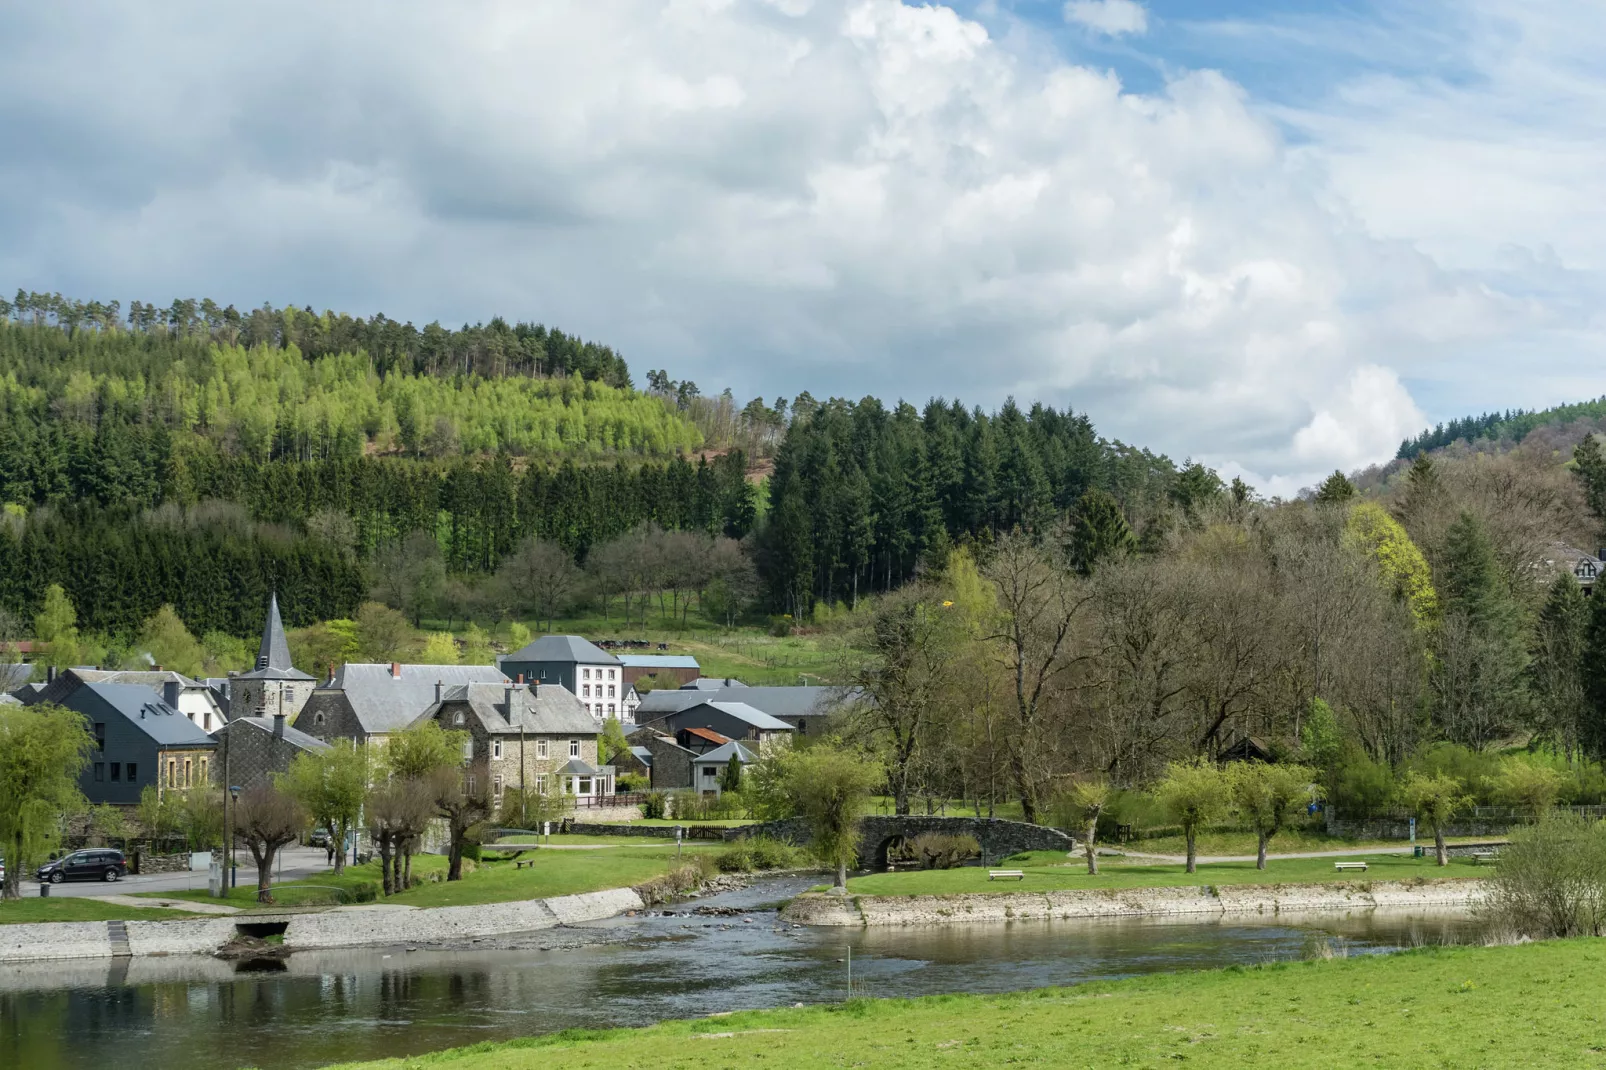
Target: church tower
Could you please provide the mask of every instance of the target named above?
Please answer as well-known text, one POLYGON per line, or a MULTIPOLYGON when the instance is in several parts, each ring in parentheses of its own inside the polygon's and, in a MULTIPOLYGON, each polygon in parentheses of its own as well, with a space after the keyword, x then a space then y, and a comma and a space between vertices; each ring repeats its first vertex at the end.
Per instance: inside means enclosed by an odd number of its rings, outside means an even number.
POLYGON ((293 667, 275 591, 271 596, 255 666, 250 672, 231 675, 230 717, 273 717, 283 714, 291 723, 312 694, 315 678, 293 667))

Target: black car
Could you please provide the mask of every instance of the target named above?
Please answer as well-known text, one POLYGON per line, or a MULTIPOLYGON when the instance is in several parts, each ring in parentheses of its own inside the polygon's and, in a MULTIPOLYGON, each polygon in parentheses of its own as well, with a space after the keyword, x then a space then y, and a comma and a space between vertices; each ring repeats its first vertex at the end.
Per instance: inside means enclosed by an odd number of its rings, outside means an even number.
POLYGON ((67 880, 103 880, 107 882, 114 882, 127 875, 126 859, 120 850, 96 848, 76 851, 60 859, 49 862, 39 867, 35 878, 41 882, 60 883, 67 880))

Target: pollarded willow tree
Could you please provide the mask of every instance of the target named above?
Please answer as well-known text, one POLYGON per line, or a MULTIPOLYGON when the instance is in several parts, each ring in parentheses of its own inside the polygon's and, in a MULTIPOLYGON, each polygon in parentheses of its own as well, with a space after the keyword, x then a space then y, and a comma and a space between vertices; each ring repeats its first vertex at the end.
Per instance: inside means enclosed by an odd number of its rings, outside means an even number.
POLYGON ((43 703, 28 707, 0 704, 0 840, 8 863, 2 897, 20 898, 20 880, 59 838, 62 816, 88 807, 78 787, 78 776, 88 761, 93 742, 79 713, 57 706, 43 703))

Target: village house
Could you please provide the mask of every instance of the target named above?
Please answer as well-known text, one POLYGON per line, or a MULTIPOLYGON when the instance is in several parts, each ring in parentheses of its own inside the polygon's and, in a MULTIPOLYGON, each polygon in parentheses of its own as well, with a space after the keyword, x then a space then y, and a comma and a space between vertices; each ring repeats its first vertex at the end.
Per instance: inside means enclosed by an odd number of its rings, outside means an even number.
POLYGON ((51 688, 20 697, 25 706, 49 701, 82 715, 93 741, 93 749, 79 779, 79 787, 91 805, 108 804, 126 807, 138 805, 143 789, 154 784, 160 793, 206 784, 210 779, 210 766, 215 760, 216 740, 171 706, 149 687, 121 683, 87 682, 70 669, 53 680, 51 688))
POLYGON ((796 731, 792 724, 771 716, 744 702, 732 701, 711 701, 704 699, 681 709, 643 721, 637 735, 644 729, 675 738, 678 744, 687 749, 699 750, 699 730, 710 730, 717 735, 718 741, 702 735, 702 742, 718 745, 734 740, 745 742, 760 753, 774 745, 789 745, 796 731))
POLYGON ((573 635, 549 635, 533 641, 518 651, 499 659, 499 668, 507 678, 542 685, 555 684, 568 690, 580 701, 599 726, 608 717, 622 718, 625 714, 624 699, 629 686, 623 677, 623 666, 620 659, 581 637, 573 635))
POLYGON ((465 778, 470 793, 485 784, 498 804, 505 791, 527 789, 542 793, 586 797, 614 795, 615 768, 599 764, 598 744, 600 730, 582 702, 564 688, 536 683, 515 684, 470 683, 451 687, 441 686, 436 700, 413 724, 433 720, 448 731, 468 732, 472 743, 466 751, 465 778))
POLYGON ((692 774, 692 788, 702 795, 720 796, 723 790, 721 779, 733 755, 743 768, 757 760, 755 755, 739 743, 732 741, 695 757, 691 760, 692 774))
POLYGON ((203 683, 171 670, 165 670, 158 666, 149 670, 103 670, 82 668, 71 670, 86 682, 120 683, 148 687, 160 694, 165 702, 204 731, 210 733, 223 725, 227 719, 226 710, 214 692, 203 683))
POLYGON ((700 666, 696 658, 688 655, 653 655, 624 653, 617 656, 621 666, 621 678, 626 685, 633 685, 639 680, 650 677, 657 688, 677 688, 700 677, 700 666))
POLYGON ((287 772, 294 759, 303 754, 315 754, 329 750, 329 744, 287 725, 287 717, 282 714, 271 717, 241 717, 227 723, 212 734, 218 743, 217 757, 212 763, 212 780, 220 787, 233 786, 245 790, 273 775, 287 772))
POLYGON ((312 693, 292 725, 309 736, 328 742, 341 738, 351 739, 361 744, 382 744, 388 736, 406 728, 437 700, 437 684, 451 689, 472 683, 502 685, 509 681, 497 667, 488 665, 449 666, 393 663, 344 663, 312 693))
POLYGON ((270 603, 254 668, 250 672, 229 674, 228 694, 230 717, 271 717, 281 713, 293 720, 311 696, 315 681, 313 677, 293 666, 275 594, 270 596, 270 603))
POLYGON ((705 702, 741 703, 788 724, 800 734, 818 733, 822 724, 837 708, 844 696, 840 689, 822 686, 749 686, 733 679, 699 678, 675 690, 655 690, 644 695, 635 713, 635 723, 644 725, 705 702))

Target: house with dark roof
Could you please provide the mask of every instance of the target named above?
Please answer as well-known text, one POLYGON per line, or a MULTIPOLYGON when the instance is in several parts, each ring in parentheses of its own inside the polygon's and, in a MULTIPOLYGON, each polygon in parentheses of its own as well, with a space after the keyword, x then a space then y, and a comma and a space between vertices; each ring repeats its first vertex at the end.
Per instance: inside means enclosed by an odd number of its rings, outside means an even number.
POLYGON ((505 791, 523 789, 582 797, 614 795, 615 767, 599 763, 598 744, 600 729, 581 701, 562 687, 539 684, 501 684, 472 683, 441 688, 438 697, 413 723, 435 720, 443 729, 468 733, 471 741, 464 774, 470 791, 486 785, 497 803, 505 791))
POLYGON ((286 773, 294 759, 302 754, 314 754, 329 750, 330 744, 289 726, 285 715, 270 717, 239 717, 221 727, 212 734, 219 744, 218 755, 212 764, 212 780, 219 787, 235 786, 244 790, 272 775, 286 773))
POLYGON ((70 670, 86 682, 122 683, 148 687, 162 695, 163 700, 204 731, 213 732, 227 720, 226 711, 212 690, 205 684, 175 671, 158 668, 147 670, 121 670, 80 669, 70 670))
POLYGON ((136 805, 145 786, 155 785, 159 791, 182 790, 208 783, 217 744, 213 737, 200 729, 149 687, 124 683, 86 682, 71 669, 54 680, 52 688, 21 698, 27 706, 47 701, 75 711, 84 718, 95 746, 79 780, 81 790, 91 804, 136 805))
POLYGON ((231 716, 271 717, 282 713, 293 720, 311 696, 315 682, 314 677, 293 667, 275 593, 272 594, 254 669, 244 673, 231 673, 229 677, 229 703, 231 716))
POLYGON ((625 716, 624 699, 629 686, 623 675, 623 667, 620 659, 581 637, 573 635, 547 635, 533 641, 518 651, 499 659, 499 668, 510 680, 564 687, 580 700, 599 725, 608 717, 625 716))
POLYGON ((625 653, 617 656, 622 668, 622 679, 627 684, 632 684, 644 677, 653 677, 660 687, 670 686, 679 687, 700 677, 700 666, 696 658, 689 655, 650 655, 625 653))
POLYGON ((822 686, 748 686, 734 680, 721 687, 705 687, 706 681, 699 680, 678 690, 656 690, 646 694, 636 712, 635 723, 644 725, 705 702, 735 702, 749 706, 789 725, 802 735, 818 728, 852 694, 837 688, 822 686))
POLYGON ((796 731, 792 725, 743 702, 706 700, 705 693, 695 693, 701 701, 643 723, 643 727, 675 738, 679 744, 689 750, 699 749, 699 741, 708 742, 710 737, 697 734, 696 730, 711 730, 723 741, 739 740, 747 742, 760 751, 777 743, 789 744, 796 731))
POLYGON ((757 755, 738 742, 732 741, 717 748, 692 758, 692 787, 700 794, 718 796, 723 793, 720 778, 733 756, 744 767, 757 760, 757 755))
POLYGON ((410 725, 440 698, 436 687, 454 688, 469 684, 503 685, 509 681, 496 666, 482 665, 447 666, 394 663, 345 663, 314 691, 293 723, 294 727, 311 736, 328 742, 345 737, 360 743, 379 742, 410 725))
POLYGON ((638 728, 626 737, 631 750, 645 766, 649 776, 650 787, 656 791, 686 789, 692 786, 692 761, 698 754, 679 744, 674 736, 649 728, 638 728))

